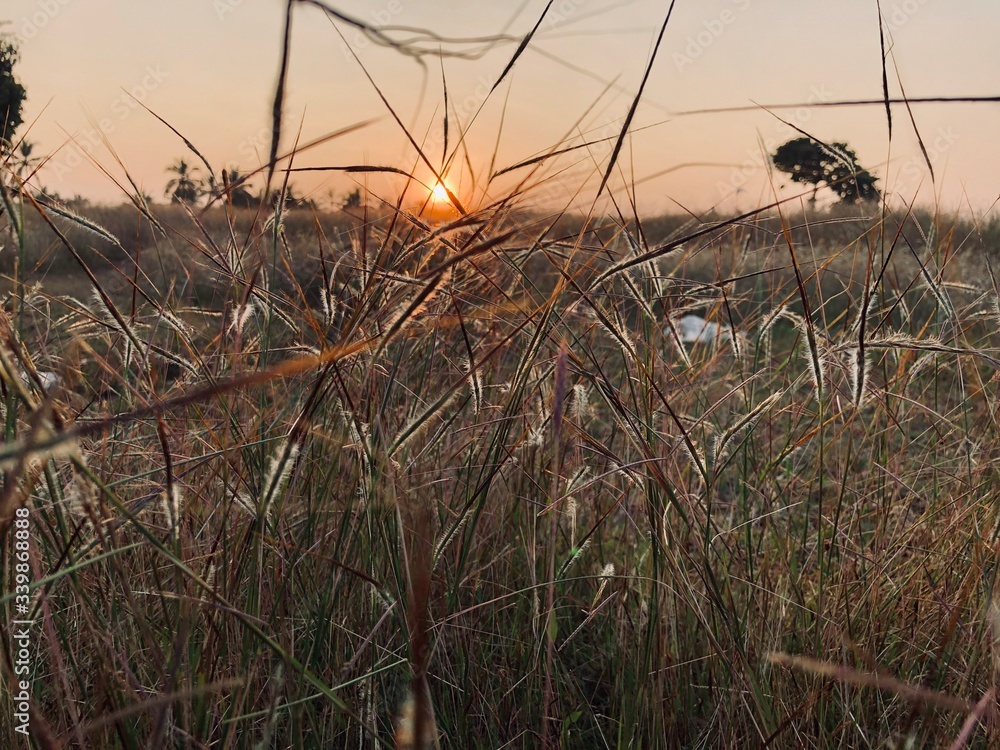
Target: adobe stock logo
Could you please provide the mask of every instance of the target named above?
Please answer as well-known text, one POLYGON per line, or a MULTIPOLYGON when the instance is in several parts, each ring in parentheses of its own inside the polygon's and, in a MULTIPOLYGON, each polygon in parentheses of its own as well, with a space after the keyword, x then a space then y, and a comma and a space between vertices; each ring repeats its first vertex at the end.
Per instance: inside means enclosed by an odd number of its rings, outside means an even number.
POLYGON ((243 4, 244 0, 213 0, 212 4, 217 16, 222 21, 225 17, 225 16, 234 11, 243 4))
MULTIPOLYGON (((946 153, 959 141, 961 136, 950 126, 937 128, 933 136, 924 138, 924 143, 927 150, 927 159, 935 166, 946 153)), ((898 167, 898 175, 914 183, 921 181, 926 176, 927 162, 922 154, 916 152, 898 167)))
MULTIPOLYGON (((361 29, 353 26, 349 35, 345 33, 344 38, 340 43, 341 51, 346 60, 352 60, 354 56, 351 51, 353 49, 355 53, 359 52, 369 47, 373 44, 371 36, 361 29)), ((390 0, 381 9, 370 9, 369 15, 373 23, 371 28, 384 28, 405 10, 402 0, 390 0)))
POLYGON ((42 0, 37 5, 38 9, 29 16, 22 17, 20 24, 15 32, 15 36, 19 44, 35 38, 64 8, 70 4, 73 0, 42 0))

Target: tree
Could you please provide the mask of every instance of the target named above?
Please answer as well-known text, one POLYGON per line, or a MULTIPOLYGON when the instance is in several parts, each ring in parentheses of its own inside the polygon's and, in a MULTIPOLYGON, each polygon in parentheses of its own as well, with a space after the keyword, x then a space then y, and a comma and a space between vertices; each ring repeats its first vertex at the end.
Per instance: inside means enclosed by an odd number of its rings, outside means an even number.
POLYGON ((0 34, 0 153, 5 153, 10 149, 14 132, 22 122, 22 106, 26 96, 25 89, 14 76, 13 69, 19 59, 19 51, 15 42, 11 40, 9 36, 0 34))
POLYGON ((341 204, 341 208, 344 210, 360 209, 362 206, 362 200, 361 193, 359 188, 355 188, 350 194, 349 192, 341 204))
POLYGON ((312 199, 296 194, 297 189, 293 184, 289 184, 284 187, 283 195, 281 190, 272 190, 268 203, 272 208, 277 206, 279 200, 284 197, 284 208, 291 210, 316 210, 317 206, 312 199))
POLYGON ((228 200, 234 208, 252 208, 257 206, 259 202, 251 193, 248 189, 246 183, 247 177, 241 175, 238 169, 232 167, 228 172, 227 176, 229 185, 228 196, 228 200))
POLYGON ((197 168, 192 167, 181 157, 166 170, 175 175, 167 184, 164 194, 171 197, 171 201, 176 203, 194 204, 200 196, 202 191, 198 181, 197 168))
POLYGON ((777 169, 789 175, 792 181, 814 186, 811 201, 815 202, 818 190, 822 187, 829 187, 843 203, 852 203, 879 199, 880 194, 875 184, 877 179, 858 164, 856 153, 845 143, 834 143, 827 147, 808 137, 801 137, 789 141, 778 148, 771 158, 777 169))
POLYGON ((23 179, 27 178, 31 171, 41 160, 40 158, 31 156, 34 148, 34 144, 25 139, 22 139, 16 156, 15 171, 19 178, 23 179))

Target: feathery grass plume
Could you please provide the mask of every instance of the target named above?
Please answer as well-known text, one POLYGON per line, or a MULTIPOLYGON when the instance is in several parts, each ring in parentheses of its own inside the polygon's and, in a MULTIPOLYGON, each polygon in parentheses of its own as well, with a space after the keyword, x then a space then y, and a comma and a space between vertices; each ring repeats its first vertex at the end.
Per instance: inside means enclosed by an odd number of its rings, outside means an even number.
POLYGON ((192 327, 180 319, 168 308, 163 307, 158 311, 159 315, 166 324, 172 330, 186 343, 190 344, 193 336, 195 333, 192 327))
POLYGON ((860 408, 864 400, 868 381, 868 377, 871 366, 871 356, 860 346, 852 351, 849 375, 849 382, 851 402, 856 408, 860 408))
POLYGON ((320 302, 322 315, 321 319, 324 325, 328 328, 332 326, 334 321, 338 305, 338 301, 333 295, 331 287, 324 284, 321 289, 320 298, 320 302))
POLYGON ((738 360, 742 359, 746 350, 746 335, 740 331, 728 330, 723 329, 719 335, 728 340, 733 352, 734 358, 738 360), (728 332, 729 335, 724 335, 728 332))
MULTIPOLYGON (((216 581, 217 567, 213 557, 209 557, 206 563, 202 577, 205 582, 208 589, 215 590, 216 581)), ((205 601, 209 601, 210 599, 206 597, 205 601)))
POLYGON ((92 313, 96 319, 100 321, 113 330, 120 331, 120 326, 118 322, 115 318, 98 289, 92 287, 89 292, 91 298, 90 302, 86 305, 86 309, 92 313))
MULTIPOLYGON (((863 313, 866 319, 871 318, 877 311, 880 301, 881 294, 879 288, 876 286, 870 286, 867 291, 868 298, 863 313)), ((860 325, 860 318, 857 325, 860 325)))
POLYGON ((952 346, 945 344, 941 338, 932 336, 921 338, 907 336, 903 334, 891 334, 870 339, 868 343, 869 347, 879 349, 906 349, 975 357, 989 363, 996 368, 1000 368, 1000 359, 987 354, 987 350, 981 349, 952 346))
POLYGON ((979 285, 958 281, 942 281, 941 285, 943 289, 967 293, 967 294, 980 295, 983 293, 983 289, 979 285))
MULTIPOLYGON (((614 321, 599 305, 588 298, 584 298, 587 303, 586 314, 619 343, 627 360, 636 360, 638 356, 632 339, 629 333, 618 321, 614 321)), ((617 317, 617 310, 614 315, 617 317)))
POLYGON ((478 415, 482 409, 483 395, 483 386, 481 376, 481 368, 477 368, 473 369, 472 364, 468 358, 463 358, 462 363, 462 369, 467 374, 467 378, 472 398, 474 414, 478 415))
POLYGON ((751 427, 763 414, 771 409, 784 394, 777 390, 740 418, 723 432, 714 442, 715 464, 722 463, 731 444, 743 431, 751 427))
POLYGON ((253 299, 247 299, 247 301, 236 308, 233 312, 233 316, 227 331, 231 333, 234 332, 238 336, 242 335, 243 328, 253 315, 255 311, 255 307, 253 299))
POLYGON ((160 493, 160 501, 162 511, 167 522, 168 532, 172 539, 176 541, 179 535, 179 528, 181 516, 183 508, 183 495, 179 486, 174 482, 168 491, 164 491, 160 493))
POLYGON ((547 421, 536 421, 529 429, 526 439, 522 442, 520 447, 524 449, 541 447, 544 443, 546 430, 548 425, 547 421))
POLYGON ((97 286, 91 287, 92 305, 89 309, 95 316, 99 320, 112 330, 117 331, 125 336, 125 350, 122 356, 122 362, 127 369, 132 362, 133 358, 145 349, 141 342, 139 332, 122 316, 112 308, 113 303, 103 290, 97 286))
MULTIPOLYGON (((641 279, 648 281, 652 288, 655 299, 661 299, 665 296, 663 280, 664 276, 659 266, 660 258, 652 258, 640 263, 635 267, 636 271, 641 279)), ((633 242, 633 249, 637 252, 641 250, 638 245, 633 242)))
POLYGON ((824 394, 825 372, 825 360, 818 341, 813 324, 803 316, 796 315, 797 321, 807 344, 807 348, 803 355, 807 362, 808 368, 813 382, 817 400, 821 400, 824 394))
POLYGON ((589 388, 583 383, 578 383, 573 385, 569 411, 571 418, 578 424, 583 423, 590 415, 592 410, 589 401, 589 388))
POLYGON ((569 556, 559 569, 555 576, 556 580, 562 579, 573 565, 579 560, 581 556, 589 547, 591 543, 591 538, 587 538, 578 548, 571 548, 569 556))
POLYGON ((681 436, 678 440, 684 454, 687 458, 698 476, 703 480, 707 477, 706 461, 706 457, 703 451, 698 448, 689 437, 681 436))
MULTIPOLYGON (((95 522, 98 518, 98 490, 91 482, 74 467, 69 479, 62 492, 62 504, 68 514, 78 521, 81 539, 88 541, 93 538, 93 533, 95 529, 95 522)), ((81 464, 86 465, 84 456, 80 455, 81 464)))
POLYGON ((64 295, 63 304, 69 311, 57 319, 57 323, 68 333, 82 335, 88 332, 96 330, 99 317, 90 309, 90 305, 71 295, 64 295))
POLYGON ((81 216, 51 200, 46 200, 40 203, 45 209, 55 214, 88 231, 115 246, 116 248, 124 251, 122 244, 116 236, 93 220, 81 216))
MULTIPOLYGON (((627 288, 632 294, 632 298, 637 302, 639 306, 649 319, 656 319, 651 302, 646 297, 637 285, 631 275, 627 273, 621 276, 627 288)), ((641 267, 636 267, 637 271, 641 267)))
POLYGON ((778 319, 786 314, 787 310, 785 305, 781 305, 771 309, 761 320, 759 325, 757 338, 759 347, 762 343, 764 352, 763 358, 765 363, 770 361, 772 350, 773 328, 778 319))
POLYGON ((705 434, 702 439, 704 448, 701 452, 705 468, 707 473, 712 473, 716 471, 717 449, 719 446, 719 436, 717 435, 713 438, 712 436, 716 431, 712 425, 704 424, 705 434))
POLYGON ((576 495, 582 487, 586 484, 586 480, 590 472, 590 467, 586 466, 582 466, 575 471, 566 481, 562 499, 566 502, 565 512, 570 520, 570 547, 576 547, 576 535, 578 504, 576 495))
POLYGON ((235 505, 249 516, 255 519, 258 517, 258 506, 247 494, 240 492, 235 492, 233 495, 233 501, 235 505))
POLYGON ((576 546, 577 508, 577 501, 575 497, 570 496, 566 499, 565 506, 565 514, 569 517, 570 531, 570 547, 573 548, 576 546))
POLYGON ((609 562, 604 565, 600 570, 598 574, 598 588, 593 598, 590 609, 593 609, 596 605, 607 585, 615 575, 616 570, 614 564, 609 562))
POLYGON ((277 447, 269 462, 268 469, 262 487, 262 493, 259 514, 259 520, 268 519, 271 515, 273 505, 276 497, 280 496, 288 480, 300 450, 300 444, 287 436, 277 447))
POLYGON ((434 545, 433 552, 433 560, 435 564, 448 544, 454 539, 465 524, 471 514, 462 512, 452 523, 440 533, 434 545))
POLYGON ((877 301, 877 288, 873 287, 866 275, 863 303, 854 328, 857 332, 857 348, 852 352, 849 375, 849 385, 851 401, 855 408, 860 408, 865 394, 870 363, 868 353, 866 349, 868 336, 867 323, 877 301))

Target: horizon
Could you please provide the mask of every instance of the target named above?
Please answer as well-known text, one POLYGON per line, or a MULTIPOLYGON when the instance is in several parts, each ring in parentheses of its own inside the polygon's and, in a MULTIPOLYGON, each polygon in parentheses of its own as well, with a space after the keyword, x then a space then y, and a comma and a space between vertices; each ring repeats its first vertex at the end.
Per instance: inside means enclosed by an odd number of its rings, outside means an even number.
MULTIPOLYGON (((447 80, 450 167, 445 182, 471 206, 516 188, 528 169, 499 178, 485 195, 486 175, 550 151, 600 141, 546 161, 528 181, 522 200, 536 207, 589 211, 618 133, 637 91, 666 11, 650 0, 554 3, 508 76, 489 94, 520 40, 539 21, 545 2, 526 2, 516 13, 494 6, 473 9, 453 1, 422 9, 391 0, 374 9, 356 1, 332 6, 399 39, 427 28, 420 57, 377 45, 358 29, 333 23, 315 7, 298 6, 294 10, 281 151, 360 122, 368 125, 295 157, 295 166, 378 165, 409 171, 431 191, 435 180, 408 139, 418 140, 437 169, 444 160, 443 75, 447 80), (410 134, 397 124, 366 76, 370 75, 410 134)), ((906 108, 894 105, 891 144, 883 106, 678 114, 710 108, 882 98, 878 18, 873 9, 839 8, 835 14, 817 14, 806 8, 773 9, 743 0, 721 0, 690 8, 679 4, 671 18, 608 188, 619 199, 628 200, 633 186, 640 213, 716 210, 735 214, 803 191, 785 179, 771 187, 763 156, 799 133, 778 118, 821 140, 846 142, 895 201, 988 214, 997 198, 996 184, 982 164, 1000 157, 994 135, 1000 124, 1000 104, 914 104, 912 114, 936 173, 932 182, 906 108), (844 39, 847 55, 814 53, 844 39)), ((279 65, 283 3, 219 0, 152 9, 106 0, 84 6, 71 0, 16 0, 4 14, 21 50, 15 73, 27 91, 23 124, 14 137, 28 139, 49 162, 38 172, 34 187, 107 205, 126 198, 102 168, 123 181, 119 157, 142 190, 163 202, 168 166, 179 158, 198 161, 178 137, 131 99, 139 100, 193 143, 217 171, 236 166, 245 174, 266 162, 271 130, 270 114, 279 65)), ((997 67, 984 40, 1000 9, 982 0, 957 8, 938 0, 906 0, 884 4, 889 95, 907 97, 996 94, 973 85, 953 86, 997 67), (939 55, 922 54, 935 39, 939 55)), ((392 202, 404 186, 398 175, 319 172, 292 175, 299 194, 329 204, 360 186, 392 202)), ((418 190, 406 199, 417 202, 427 197, 418 190)), ((610 205, 606 190, 596 209, 610 205)))

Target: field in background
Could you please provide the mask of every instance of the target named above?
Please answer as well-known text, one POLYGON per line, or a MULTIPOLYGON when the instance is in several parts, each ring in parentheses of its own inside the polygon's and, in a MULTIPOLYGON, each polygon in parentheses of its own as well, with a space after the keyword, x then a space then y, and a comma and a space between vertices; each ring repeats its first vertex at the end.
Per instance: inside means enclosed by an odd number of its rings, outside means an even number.
MULTIPOLYGON (((997 294, 987 257, 996 258, 996 228, 941 217, 779 212, 715 230, 643 262, 654 249, 704 227, 675 217, 645 222, 490 212, 452 226, 425 226, 402 215, 372 217, 368 224, 343 216, 209 212, 195 221, 176 208, 145 218, 132 208, 85 212, 93 221, 45 211, 65 244, 27 203, 8 204, 4 319, 5 511, 25 503, 32 511, 38 632, 35 725, 69 742, 105 747, 367 746, 392 742, 393 725, 422 674, 445 747, 534 746, 547 730, 567 747, 823 747, 936 746, 955 735, 995 683, 998 501, 997 294), (669 322, 687 311, 736 328, 736 343, 683 344, 669 322), (25 457, 24 447, 54 434, 65 439, 25 457), (44 389, 35 371, 56 372, 60 384, 44 389)), ((993 728, 973 734, 968 747, 987 747, 997 737, 993 728)))

